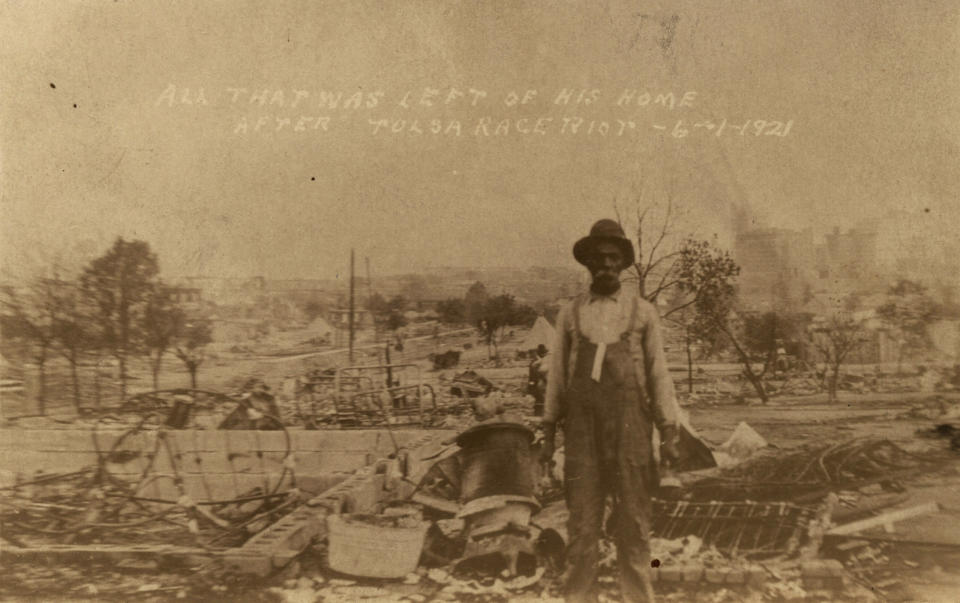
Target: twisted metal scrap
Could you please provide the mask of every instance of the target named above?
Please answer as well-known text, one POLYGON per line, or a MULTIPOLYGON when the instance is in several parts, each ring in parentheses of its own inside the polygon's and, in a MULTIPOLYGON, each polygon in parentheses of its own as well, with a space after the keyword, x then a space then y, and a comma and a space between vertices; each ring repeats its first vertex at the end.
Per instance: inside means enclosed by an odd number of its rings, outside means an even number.
MULTIPOLYGON (((272 486, 266 479, 261 493, 214 501, 205 480, 207 499, 194 501, 184 487, 183 468, 184 456, 165 428, 152 429, 146 424, 154 416, 148 416, 119 436, 107 451, 102 448, 96 429, 92 435, 98 458, 98 464, 76 472, 46 476, 0 489, 0 535, 14 546, 25 546, 24 540, 46 543, 53 539, 57 544, 141 542, 146 535, 165 544, 187 538, 199 546, 208 549, 227 540, 242 542, 248 536, 246 526, 274 517, 299 502, 289 433, 275 417, 269 417, 280 425, 286 435, 286 451, 280 476, 272 486), (140 495, 148 484, 165 479, 173 481, 179 495, 176 500, 147 497, 140 495), (123 480, 111 472, 110 463, 126 463, 139 456, 146 460, 137 479, 133 482, 123 480), (152 449, 144 451, 122 449, 123 444, 142 432, 155 433, 152 449), (171 469, 171 473, 161 473, 156 468, 156 460, 163 453, 171 469), (259 502, 252 510, 241 510, 240 505, 259 502), (291 490, 279 491, 288 476, 291 490)), ((197 453, 193 460, 200 466, 201 458, 197 453)))
POLYGON ((710 499, 737 500, 772 500, 795 499, 799 496, 886 478, 894 479, 906 472, 928 471, 939 467, 944 460, 940 457, 920 455, 904 450, 889 440, 876 438, 858 438, 839 443, 806 448, 793 452, 762 456, 724 470, 721 476, 702 479, 691 486, 692 496, 698 500, 710 499))

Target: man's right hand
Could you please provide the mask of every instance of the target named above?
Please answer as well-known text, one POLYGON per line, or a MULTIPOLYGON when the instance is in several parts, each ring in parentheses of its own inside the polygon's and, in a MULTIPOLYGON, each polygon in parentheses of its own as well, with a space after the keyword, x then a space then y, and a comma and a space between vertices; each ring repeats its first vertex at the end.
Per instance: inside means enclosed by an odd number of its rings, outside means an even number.
POLYGON ((556 424, 546 422, 542 424, 544 432, 544 439, 542 443, 539 458, 539 462, 548 467, 552 464, 555 451, 555 444, 556 424))

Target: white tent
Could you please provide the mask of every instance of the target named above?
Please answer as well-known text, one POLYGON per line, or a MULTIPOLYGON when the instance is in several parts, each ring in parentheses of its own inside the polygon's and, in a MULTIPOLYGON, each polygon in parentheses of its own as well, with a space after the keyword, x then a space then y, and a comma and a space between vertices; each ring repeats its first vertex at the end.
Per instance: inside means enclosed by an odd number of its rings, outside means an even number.
POLYGON ((520 347, 521 350, 527 350, 536 349, 540 344, 545 345, 548 349, 552 346, 555 333, 554 329, 542 314, 536 320, 530 331, 520 347))

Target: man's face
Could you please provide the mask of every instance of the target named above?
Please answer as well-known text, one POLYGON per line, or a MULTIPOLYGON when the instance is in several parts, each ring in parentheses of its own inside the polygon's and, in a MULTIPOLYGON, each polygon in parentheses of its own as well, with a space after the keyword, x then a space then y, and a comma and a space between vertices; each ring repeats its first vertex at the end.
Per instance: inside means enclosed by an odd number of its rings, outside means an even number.
POLYGON ((625 259, 619 246, 610 242, 602 242, 597 245, 588 260, 587 266, 592 276, 593 282, 592 290, 602 294, 615 292, 619 286, 619 274, 625 267, 625 259))

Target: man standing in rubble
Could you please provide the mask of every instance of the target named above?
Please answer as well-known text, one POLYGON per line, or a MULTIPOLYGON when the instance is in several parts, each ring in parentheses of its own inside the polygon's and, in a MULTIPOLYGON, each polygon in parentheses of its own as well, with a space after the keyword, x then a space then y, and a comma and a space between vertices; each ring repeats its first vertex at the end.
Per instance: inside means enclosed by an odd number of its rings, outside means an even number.
POLYGON ((573 247, 574 258, 589 269, 592 279, 590 289, 570 301, 559 313, 546 395, 543 423, 545 438, 540 460, 548 464, 553 455, 556 426, 560 421, 564 434, 565 455, 564 474, 566 502, 569 510, 566 591, 567 601, 598 601, 599 542, 608 495, 613 501, 612 523, 617 550, 623 601, 652 601, 653 593, 650 576, 649 535, 652 493, 658 480, 653 448, 653 426, 660 432, 661 457, 671 462, 677 458, 677 411, 673 384, 668 372, 657 310, 630 288, 621 288, 620 273, 635 262, 634 248, 616 221, 600 219, 573 247))

